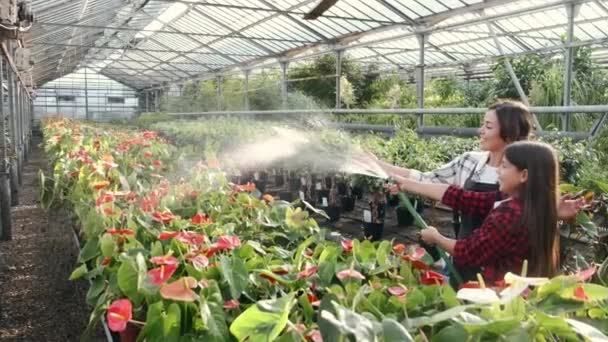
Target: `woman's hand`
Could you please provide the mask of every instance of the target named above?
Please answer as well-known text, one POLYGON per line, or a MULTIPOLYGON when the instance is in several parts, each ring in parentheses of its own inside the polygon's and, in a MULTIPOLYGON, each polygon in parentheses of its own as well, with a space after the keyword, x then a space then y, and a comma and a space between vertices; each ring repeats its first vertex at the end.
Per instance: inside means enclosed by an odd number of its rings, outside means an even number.
POLYGON ((421 239, 426 243, 430 245, 435 245, 441 235, 436 228, 432 227, 427 227, 429 228, 423 229, 420 233, 421 239))

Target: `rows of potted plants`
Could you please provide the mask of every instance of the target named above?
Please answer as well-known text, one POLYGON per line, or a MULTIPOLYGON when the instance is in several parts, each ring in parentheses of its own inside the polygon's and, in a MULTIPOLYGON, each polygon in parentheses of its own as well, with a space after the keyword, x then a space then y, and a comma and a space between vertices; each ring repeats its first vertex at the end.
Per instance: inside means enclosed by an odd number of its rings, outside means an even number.
POLYGON ((606 264, 553 279, 536 279, 510 274, 499 284, 470 283, 456 292, 446 284, 445 277, 429 268, 430 257, 420 248, 381 242, 349 240, 320 228, 310 215, 315 209, 303 201, 285 202, 259 192, 253 183, 231 184, 215 160, 196 161, 189 172, 179 172, 185 159, 177 155, 177 149, 152 132, 93 126, 63 119, 49 119, 44 124, 45 148, 53 166, 51 174, 41 175, 42 203, 48 208, 62 207, 73 212, 81 228, 79 233, 84 243, 72 279, 85 278, 92 282, 86 300, 92 305, 91 328, 104 316, 113 332, 121 333, 121 340, 172 341, 229 341, 233 340, 322 341, 396 341, 464 339, 555 339, 606 338, 608 311, 608 289, 589 280, 606 280, 606 264))

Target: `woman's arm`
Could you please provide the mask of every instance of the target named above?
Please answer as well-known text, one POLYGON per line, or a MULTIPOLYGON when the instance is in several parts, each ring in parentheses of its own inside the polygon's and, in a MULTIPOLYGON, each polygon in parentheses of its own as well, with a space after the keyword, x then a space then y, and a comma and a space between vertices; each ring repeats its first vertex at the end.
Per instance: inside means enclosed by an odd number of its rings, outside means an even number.
POLYGON ((398 183, 400 191, 404 191, 427 197, 434 200, 438 201, 442 200, 443 197, 449 186, 448 184, 425 183, 410 179, 397 176, 394 176, 395 181, 398 183))
POLYGON ((456 242, 456 240, 444 236, 440 234, 436 228, 432 227, 427 228, 422 230, 421 235, 422 240, 431 245, 436 245, 440 248, 448 253, 453 254, 454 249, 456 242))

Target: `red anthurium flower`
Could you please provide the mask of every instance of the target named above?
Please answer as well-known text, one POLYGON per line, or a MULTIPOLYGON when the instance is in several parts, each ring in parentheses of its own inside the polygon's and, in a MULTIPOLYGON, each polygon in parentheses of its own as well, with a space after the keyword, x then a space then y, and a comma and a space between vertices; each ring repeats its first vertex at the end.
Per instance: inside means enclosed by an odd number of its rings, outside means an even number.
POLYGON ((428 270, 429 268, 429 266, 423 262, 419 260, 417 260, 408 255, 401 255, 401 257, 402 259, 407 261, 415 268, 421 270, 428 270))
POLYGON ((160 285, 166 282, 175 272, 177 268, 177 264, 164 264, 159 267, 151 270, 146 273, 151 279, 152 284, 156 285, 160 285))
POLYGON ((118 229, 114 228, 112 229, 107 229, 106 232, 107 234, 114 235, 122 235, 120 236, 129 235, 135 235, 135 233, 133 230, 129 229, 118 229))
POLYGON ((161 286, 160 293, 163 298, 171 300, 188 302, 192 302, 198 299, 198 295, 190 289, 198 287, 198 283, 196 279, 192 277, 183 277, 173 282, 162 287, 161 286))
POLYGON ((391 295, 399 297, 407 295, 406 294, 407 290, 405 287, 401 286, 395 286, 388 288, 388 291, 391 295))
POLYGON ((274 274, 283 275, 288 274, 290 271, 290 265, 284 265, 272 269, 272 271, 274 274))
POLYGON ((256 187, 254 183, 248 182, 250 183, 248 183, 244 185, 234 185, 234 190, 232 191, 236 192, 251 191, 252 191, 256 189, 256 187))
POLYGON ((196 232, 186 231, 187 232, 182 232, 178 233, 176 238, 181 242, 185 244, 192 245, 200 245, 206 242, 206 240, 207 240, 205 236, 196 232))
POLYGON ((593 266, 585 270, 578 271, 576 275, 579 280, 583 282, 588 280, 589 279, 594 275, 597 270, 597 265, 593 265, 593 266))
POLYGON ((143 138, 147 140, 151 140, 155 139, 158 133, 159 132, 153 131, 146 131, 144 132, 143 133, 143 138))
POLYGON ((305 279, 310 277, 316 274, 318 269, 318 267, 316 266, 310 266, 305 269, 305 270, 298 273, 297 279, 305 279))
POLYGON ((307 249, 303 251, 303 253, 305 257, 309 257, 309 258, 313 256, 314 252, 312 249, 308 248, 307 249))
POLYGON ((104 214, 111 216, 117 214, 117 212, 113 210, 111 209, 113 208, 104 208, 103 210, 104 214))
POLYGON ((188 193, 188 197, 191 199, 196 199, 198 196, 198 192, 193 190, 188 193))
POLYGON ((163 231, 165 232, 161 232, 161 233, 158 237, 158 239, 162 241, 173 238, 179 234, 179 232, 171 231, 163 231))
POLYGON ((160 256, 152 257, 149 262, 159 265, 178 265, 179 263, 178 259, 172 256, 168 255, 163 255, 165 256, 160 256))
POLYGON ((271 285, 272 284, 274 284, 278 281, 276 279, 269 275, 262 273, 261 272, 260 277, 269 281, 271 285))
POLYGON ((162 212, 156 211, 152 214, 153 220, 159 222, 166 224, 168 224, 172 222, 176 218, 171 212, 167 210, 162 212))
POLYGON ((583 287, 581 286, 577 286, 574 290, 574 298, 585 301, 586 300, 588 300, 588 298, 583 287))
POLYGON ((147 151, 143 153, 143 157, 146 158, 152 158, 153 156, 153 154, 151 152, 147 151))
POLYGON ((239 238, 235 236, 220 236, 217 240, 215 246, 220 250, 231 250, 237 247, 241 246, 241 242, 239 238))
POLYGON ((320 304, 320 299, 313 294, 307 294, 307 296, 309 303, 313 306, 319 306, 320 304))
POLYGON ((423 272, 420 279, 422 284, 427 285, 443 285, 445 282, 443 275, 433 271, 428 270, 423 272))
POLYGON ((132 306, 131 302, 127 299, 120 299, 113 302, 108 309, 106 316, 109 328, 115 332, 120 332, 125 330, 128 322, 132 319, 132 306))
POLYGON ((162 162, 160 160, 156 160, 152 162, 152 165, 156 167, 162 167, 162 162))
POLYGON ((321 333, 320 330, 316 329, 315 329, 311 331, 306 335, 305 336, 308 341, 317 342, 323 342, 323 338, 321 333))
POLYGON ((196 256, 188 257, 187 260, 191 261, 196 268, 201 269, 206 267, 209 265, 209 261, 207 257, 202 255, 194 255, 196 256))
POLYGON ((343 248, 343 252, 346 253, 350 252, 352 250, 353 246, 352 241, 348 239, 343 239, 341 242, 341 244, 343 248))
POLYGON ((481 287, 480 283, 475 281, 469 281, 469 282, 462 284, 459 287, 459 289, 468 288, 476 289, 481 287))
POLYGON ((337 273, 337 275, 338 279, 342 280, 349 279, 357 279, 364 280, 365 278, 361 273, 355 270, 350 269, 346 269, 337 273))
POLYGON ((240 303, 236 300, 232 299, 233 300, 225 301, 223 305, 224 309, 229 310, 237 309, 239 307, 240 303))
POLYGON ((100 190, 105 188, 106 187, 110 184, 110 182, 106 180, 101 180, 103 181, 97 181, 92 183, 91 186, 93 188, 96 190, 100 190))
POLYGON ((159 202, 157 197, 155 193, 153 192, 147 196, 143 198, 140 205, 141 205, 141 210, 145 212, 150 212, 156 208, 158 206, 159 202))
POLYGON ((111 262, 112 258, 104 258, 101 263, 102 266, 106 266, 111 262))
POLYGON ((98 199, 96 201, 96 206, 101 206, 102 204, 109 203, 113 202, 115 198, 114 197, 114 196, 108 193, 103 193, 102 191, 102 193, 98 199))
POLYGON ((212 223, 212 222, 211 218, 207 217, 204 213, 198 213, 192 217, 191 220, 192 223, 198 225, 203 224, 207 224, 212 223))
POLYGON ((398 254, 402 254, 406 250, 406 246, 403 244, 397 244, 393 246, 393 249, 394 253, 398 254))

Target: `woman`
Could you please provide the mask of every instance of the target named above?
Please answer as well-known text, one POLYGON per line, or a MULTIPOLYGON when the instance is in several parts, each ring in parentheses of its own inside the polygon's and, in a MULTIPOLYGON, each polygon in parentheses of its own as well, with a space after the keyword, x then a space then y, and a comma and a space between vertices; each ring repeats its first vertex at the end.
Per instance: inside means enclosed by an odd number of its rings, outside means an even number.
POLYGON ((484 279, 489 282, 494 282, 503 278, 505 273, 510 271, 519 273, 524 260, 529 260, 529 273, 533 276, 551 277, 557 272, 559 263, 559 235, 557 230, 559 189, 559 166, 556 154, 548 144, 524 141, 511 144, 504 151, 504 156, 498 171, 499 189, 493 192, 482 192, 466 191, 454 185, 425 183, 396 176, 400 190, 411 192, 438 200, 453 208, 475 217, 486 217, 480 228, 474 231, 469 237, 457 240, 444 237, 434 227, 421 231, 421 239, 432 245, 436 244, 452 255, 456 266, 463 268, 483 268, 484 279))
MULTIPOLYGON (((384 169, 386 173, 394 177, 403 177, 424 182, 457 185, 466 191, 483 192, 493 192, 499 190, 497 169, 501 162, 506 147, 515 142, 529 139, 532 130, 531 115, 527 107, 520 102, 512 101, 500 101, 488 108, 479 131, 481 152, 467 152, 441 167, 432 171, 424 172, 395 166, 376 159, 377 163, 384 169)), ((467 213, 461 213, 455 209, 453 222, 456 239, 463 239, 468 237, 481 225, 486 216, 467 213)), ((559 218, 568 218, 574 216, 582 205, 582 201, 568 201, 562 200, 559 206, 559 218)), ((479 270, 478 268, 459 268, 457 268, 464 280, 474 279, 479 270)), ((429 249, 434 258, 439 259, 433 249, 429 249)))

